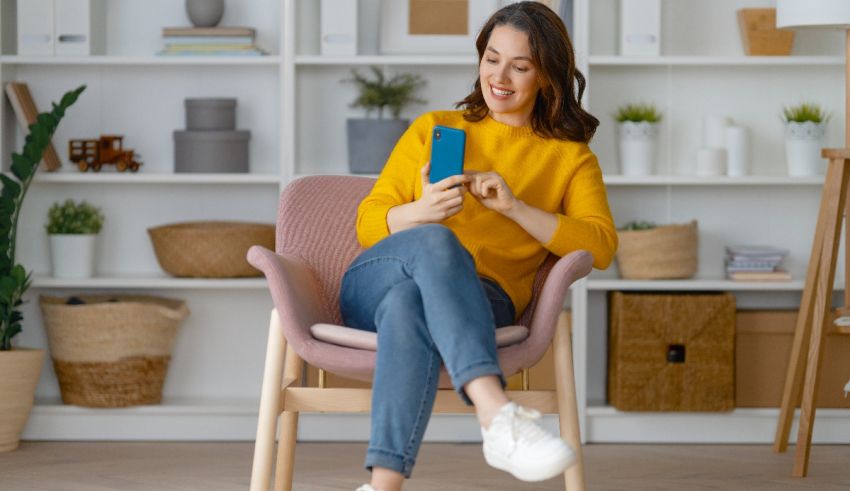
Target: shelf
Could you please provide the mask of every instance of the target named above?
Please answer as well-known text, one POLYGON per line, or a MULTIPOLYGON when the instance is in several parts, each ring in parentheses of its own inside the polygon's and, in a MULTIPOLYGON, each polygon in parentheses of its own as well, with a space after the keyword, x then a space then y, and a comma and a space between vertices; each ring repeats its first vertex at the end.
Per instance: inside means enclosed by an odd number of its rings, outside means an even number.
POLYGON ((61 404, 61 400, 36 400, 22 438, 29 440, 189 440, 195 441, 212 440, 247 440, 252 438, 256 431, 258 400, 223 399, 219 400, 205 399, 165 398, 161 404, 116 408, 92 408, 61 404))
POLYGON ((475 67, 479 64, 476 56, 462 55, 368 55, 346 56, 298 55, 295 59, 295 65, 332 66, 375 65, 454 65, 475 67))
MULTIPOLYGON (((627 442, 658 443, 773 443, 779 408, 739 408, 729 412, 624 412, 608 406, 588 406, 587 411, 587 423, 586 436, 589 441, 600 443, 627 442)), ((850 409, 819 409, 813 439, 815 443, 850 444, 850 409)), ((793 427, 788 438, 793 444, 796 440, 797 430, 793 427)), ((798 411, 794 426, 799 416, 798 411)))
MULTIPOLYGON (((735 281, 718 278, 702 278, 678 280, 637 280, 615 279, 594 279, 590 277, 587 282, 588 290, 660 291, 666 290, 683 291, 801 291, 804 286, 804 279, 781 282, 745 282, 735 281)), ((834 291, 843 290, 843 285, 836 285, 834 291)))
POLYGON ((267 283, 265 278, 242 278, 222 279, 200 278, 176 278, 163 275, 151 275, 147 276, 123 276, 101 277, 78 279, 70 279, 34 276, 32 284, 32 288, 70 289, 74 288, 107 289, 137 288, 142 289, 174 289, 197 290, 210 290, 214 289, 233 290, 267 289, 267 283))
POLYGON ((36 175, 33 183, 64 183, 97 184, 103 183, 118 184, 233 184, 237 185, 246 184, 278 184, 282 181, 280 176, 273 174, 227 173, 212 173, 208 174, 196 173, 127 173, 112 172, 90 173, 64 172, 42 173, 36 175))
POLYGON ((280 56, 169 56, 126 56, 108 55, 59 57, 55 56, 29 56, 5 55, 0 57, 0 64, 17 65, 135 65, 155 66, 176 65, 184 66, 191 65, 256 65, 275 66, 280 64, 281 60, 280 56))
POLYGON ((824 176, 799 177, 785 176, 746 176, 740 177, 718 176, 692 176, 668 175, 631 176, 608 174, 602 177, 606 185, 673 185, 696 186, 754 186, 771 185, 776 186, 799 185, 810 186, 814 185, 821 186, 824 181, 824 176))
POLYGON ((329 173, 325 174, 321 173, 297 173, 293 175, 293 179, 314 176, 336 176, 359 177, 365 177, 374 179, 378 178, 379 174, 358 174, 346 173, 329 173))
POLYGON ((843 57, 833 56, 693 56, 626 57, 614 55, 610 56, 602 55, 591 55, 588 60, 590 66, 722 66, 748 65, 753 66, 811 66, 815 65, 830 66, 844 66, 845 62, 843 57))

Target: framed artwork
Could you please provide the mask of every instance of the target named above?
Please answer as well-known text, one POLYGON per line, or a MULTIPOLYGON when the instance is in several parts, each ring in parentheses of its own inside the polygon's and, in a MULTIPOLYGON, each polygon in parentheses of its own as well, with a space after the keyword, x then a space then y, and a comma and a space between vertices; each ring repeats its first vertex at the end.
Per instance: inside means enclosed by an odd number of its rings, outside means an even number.
POLYGON ((480 29, 489 16, 500 7, 500 0, 383 0, 381 5, 380 38, 380 50, 382 54, 475 54, 475 40, 480 29))

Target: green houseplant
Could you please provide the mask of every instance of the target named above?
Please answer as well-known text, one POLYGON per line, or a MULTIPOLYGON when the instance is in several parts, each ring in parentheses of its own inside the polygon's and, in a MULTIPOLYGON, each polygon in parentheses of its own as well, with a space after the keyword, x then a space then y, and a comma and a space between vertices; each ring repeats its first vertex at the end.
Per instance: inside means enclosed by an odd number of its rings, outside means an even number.
POLYGON ((53 277, 64 278, 86 278, 94 275, 95 254, 97 237, 102 227, 104 217, 100 209, 84 201, 77 203, 70 199, 62 203, 56 203, 49 209, 45 226, 47 232, 49 236, 52 268, 53 277))
POLYGON ((86 86, 82 86, 64 94, 58 104, 54 103, 50 112, 39 113, 35 123, 31 124, 21 153, 13 153, 11 158, 10 175, 0 174, 3 189, 0 193, 0 292, 0 405, 3 409, 0 413, 0 451, 9 451, 17 448, 21 432, 31 409, 44 354, 44 350, 12 349, 11 339, 21 331, 22 314, 19 309, 23 302, 23 296, 30 285, 30 275, 22 265, 16 263, 16 235, 22 204, 44 152, 65 112, 78 98, 86 86))
POLYGON ((370 67, 373 77, 370 78, 353 69, 352 77, 342 82, 352 83, 356 86, 358 94, 350 107, 366 109, 367 118, 348 118, 347 123, 347 134, 349 167, 352 173, 361 173, 372 174, 380 172, 394 146, 409 124, 408 120, 400 119, 401 109, 410 104, 427 102, 416 97, 416 92, 425 85, 425 80, 416 74, 400 73, 388 78, 379 67, 370 67), (384 119, 384 109, 389 109, 392 118, 384 119), (377 111, 377 118, 367 117, 377 111))
POLYGON ((654 105, 646 103, 631 103, 620 106, 613 117, 619 124, 619 152, 622 175, 650 175, 654 173, 657 154, 657 145, 658 129, 661 118, 661 114, 654 105))
POLYGON ((784 107, 782 117, 785 127, 786 158, 789 176, 811 176, 824 174, 826 167, 825 161, 821 156, 821 150, 826 132, 826 124, 829 119, 829 115, 819 104, 811 102, 803 102, 796 105, 784 107))

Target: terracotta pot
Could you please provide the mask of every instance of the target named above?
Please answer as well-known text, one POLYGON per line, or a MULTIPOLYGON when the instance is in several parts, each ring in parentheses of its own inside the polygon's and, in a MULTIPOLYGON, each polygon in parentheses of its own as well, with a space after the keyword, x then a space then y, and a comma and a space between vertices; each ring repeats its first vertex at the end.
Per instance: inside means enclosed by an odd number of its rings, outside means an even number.
POLYGON ((34 400, 35 389, 38 381, 45 351, 33 349, 15 349, 10 351, 0 351, 0 408, 0 452, 12 451, 18 447, 21 434, 29 416, 34 400))

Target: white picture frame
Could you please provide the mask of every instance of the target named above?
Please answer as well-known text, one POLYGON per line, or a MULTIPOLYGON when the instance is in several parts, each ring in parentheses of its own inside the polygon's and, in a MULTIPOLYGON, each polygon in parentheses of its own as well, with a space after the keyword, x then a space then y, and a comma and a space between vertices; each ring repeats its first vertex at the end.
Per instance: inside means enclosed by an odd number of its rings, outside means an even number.
POLYGON ((431 35, 409 34, 408 29, 408 21, 410 2, 406 0, 382 0, 381 5, 380 32, 380 53, 397 55, 406 54, 476 54, 475 41, 481 28, 486 21, 500 6, 500 0, 469 0, 468 33, 464 35, 431 35))

